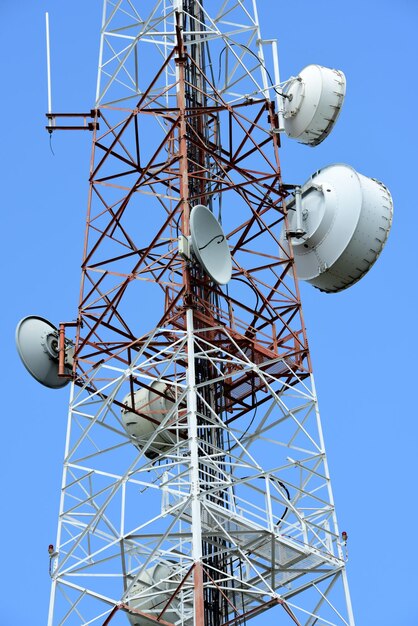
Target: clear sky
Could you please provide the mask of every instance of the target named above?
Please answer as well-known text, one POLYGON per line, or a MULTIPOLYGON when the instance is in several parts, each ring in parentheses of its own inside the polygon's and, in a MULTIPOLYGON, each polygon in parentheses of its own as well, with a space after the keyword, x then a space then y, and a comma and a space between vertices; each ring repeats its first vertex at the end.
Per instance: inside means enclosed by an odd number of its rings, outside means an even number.
MULTIPOLYGON (((418 90, 416 77, 418 16, 417 0, 298 1, 258 0, 263 38, 278 37, 282 79, 295 74, 311 62, 344 70, 347 78, 347 95, 343 111, 331 136, 314 150, 284 139, 281 159, 285 182, 302 183, 318 168, 337 162, 348 163, 365 175, 381 179, 392 192, 395 207, 394 224, 386 247, 373 269, 360 283, 339 295, 325 295, 305 284, 301 289, 340 528, 349 534, 349 580, 357 626, 413 626, 418 624, 416 547, 417 541, 417 453, 418 423, 415 374, 417 345, 417 212, 416 190, 418 163, 416 147, 418 90)), ((55 541, 69 387, 54 392, 40 386, 25 373, 14 348, 14 329, 20 318, 30 314, 45 316, 56 324, 76 318, 91 139, 90 133, 55 133, 52 139, 53 156, 44 126, 47 103, 45 56, 44 13, 50 11, 53 84, 53 108, 57 111, 88 111, 94 104, 102 0, 73 0, 69 2, 34 0, 1 0, 0 11, 2 157, 1 168, 3 312, 1 330, 3 399, 1 449, 1 592, 0 626, 44 626, 49 602, 48 544, 55 541)))

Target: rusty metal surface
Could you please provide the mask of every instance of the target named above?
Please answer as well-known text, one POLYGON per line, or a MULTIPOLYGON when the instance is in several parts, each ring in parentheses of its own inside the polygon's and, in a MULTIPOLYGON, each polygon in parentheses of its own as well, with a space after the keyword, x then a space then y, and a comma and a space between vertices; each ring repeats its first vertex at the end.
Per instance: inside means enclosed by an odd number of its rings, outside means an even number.
POLYGON ((286 216, 283 201, 288 192, 281 185, 276 136, 271 134, 261 144, 253 136, 261 121, 275 115, 266 109, 266 103, 258 101, 247 105, 245 118, 241 113, 242 105, 236 108, 224 104, 220 95, 215 106, 186 112, 182 107, 157 112, 148 104, 145 93, 138 105, 122 125, 112 126, 111 111, 101 111, 106 130, 95 137, 92 162, 90 204, 88 213, 76 358, 81 376, 102 359, 128 363, 127 350, 138 350, 143 334, 135 322, 121 312, 121 305, 137 279, 155 284, 163 291, 164 313, 159 322, 161 326, 184 327, 184 306, 193 306, 202 323, 213 322, 221 323, 244 342, 260 344, 273 358, 291 359, 302 376, 310 371, 307 342, 301 312, 298 286, 291 273, 293 260, 279 247, 278 234, 286 216), (181 220, 181 233, 188 234, 188 209, 198 201, 207 203, 214 194, 233 195, 245 207, 246 220, 229 231, 229 236, 235 260, 233 279, 247 285, 247 294, 256 301, 256 306, 230 291, 226 293, 192 268, 186 268, 176 249, 176 233, 181 220), (131 205, 138 193, 151 194, 162 207, 166 216, 145 246, 136 243, 131 229, 126 226, 131 205), (194 135, 191 123, 214 111, 228 116, 231 145, 224 146, 220 155, 211 144, 194 135), (135 153, 142 141, 141 126, 149 115, 163 118, 168 131, 142 165, 135 153), (222 177, 213 175, 210 170, 193 172, 187 154, 186 137, 222 170, 222 177), (190 177, 199 183, 204 179, 209 190, 203 196, 187 198, 190 177), (244 169, 254 158, 268 167, 264 169, 244 169), (191 275, 195 286, 193 294, 187 281, 191 275), (266 238, 272 250, 262 252, 266 238), (245 269, 239 262, 240 255, 246 256, 245 269), (213 298, 222 298, 222 306, 215 305, 213 298), (170 245, 161 242, 166 234, 170 245), (115 203, 115 189, 121 196, 115 203), (239 135, 235 143, 234 131, 239 135))

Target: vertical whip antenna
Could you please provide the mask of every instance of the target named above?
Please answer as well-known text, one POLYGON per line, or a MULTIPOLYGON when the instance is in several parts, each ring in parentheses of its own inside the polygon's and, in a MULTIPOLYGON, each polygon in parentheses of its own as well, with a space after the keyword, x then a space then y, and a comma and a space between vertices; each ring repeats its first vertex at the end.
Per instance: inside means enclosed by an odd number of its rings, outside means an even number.
MULTIPOLYGON (((52 114, 52 106, 51 83, 51 76, 50 53, 50 42, 49 19, 49 14, 47 11, 45 14, 46 42, 46 46, 47 66, 47 81, 48 103, 48 114, 52 114)), ((48 120, 48 125, 52 127, 52 119, 49 115, 48 120)))

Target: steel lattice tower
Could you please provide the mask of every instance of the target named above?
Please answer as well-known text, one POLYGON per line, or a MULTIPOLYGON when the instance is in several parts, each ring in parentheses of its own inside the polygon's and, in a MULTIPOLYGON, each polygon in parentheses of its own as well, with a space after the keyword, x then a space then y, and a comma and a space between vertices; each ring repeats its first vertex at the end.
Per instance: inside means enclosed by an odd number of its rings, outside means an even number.
POLYGON ((94 113, 90 186, 66 446, 48 626, 90 624, 175 624, 210 626, 241 624, 276 606, 278 624, 353 626, 343 551, 338 530, 293 257, 280 242, 280 232, 286 225, 286 199, 290 188, 282 183, 279 159, 281 98, 276 46, 261 39, 255 0, 224 0, 203 4, 195 0, 104 0, 97 99, 94 113), (196 204, 206 205, 221 222, 233 256, 233 278, 225 288, 213 283, 197 264, 179 254, 179 239, 190 236, 189 212, 196 204), (126 412, 150 423, 150 437, 139 443, 122 424, 126 412), (169 409, 159 413, 135 404, 135 394, 142 388, 169 409))

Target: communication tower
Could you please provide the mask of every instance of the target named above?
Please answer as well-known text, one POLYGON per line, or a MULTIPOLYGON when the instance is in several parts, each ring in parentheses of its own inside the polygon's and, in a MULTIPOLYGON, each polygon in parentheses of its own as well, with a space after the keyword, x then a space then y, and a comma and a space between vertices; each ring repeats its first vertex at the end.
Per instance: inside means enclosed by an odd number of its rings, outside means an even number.
MULTIPOLYGON (((275 608, 279 624, 354 626, 345 567, 345 535, 338 530, 296 274, 324 291, 334 292, 350 286, 366 273, 383 248, 391 223, 392 203, 387 187, 340 164, 320 169, 302 186, 282 182, 279 158, 280 138, 283 133, 313 147, 326 138, 338 116, 346 93, 344 73, 312 64, 287 81, 280 80, 276 40, 262 40, 255 0, 200 2, 196 0, 104 0, 96 105, 89 114, 82 114, 82 127, 90 129, 93 140, 78 322, 56 327, 37 315, 23 319, 17 329, 17 345, 24 364, 41 383, 56 389, 72 381, 56 546, 50 546, 52 584, 48 626, 104 624, 223 626, 241 624, 275 608)), ((48 111, 48 131, 71 127, 75 119, 48 111)))

